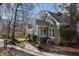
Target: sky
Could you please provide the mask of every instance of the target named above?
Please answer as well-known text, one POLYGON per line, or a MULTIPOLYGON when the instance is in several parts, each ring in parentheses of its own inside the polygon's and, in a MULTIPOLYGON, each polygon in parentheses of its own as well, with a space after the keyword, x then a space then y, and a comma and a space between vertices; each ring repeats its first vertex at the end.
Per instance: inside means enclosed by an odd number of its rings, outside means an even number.
POLYGON ((42 10, 46 10, 56 12, 58 8, 58 4, 54 3, 41 3, 37 6, 36 6, 35 10, 39 10, 37 11, 42 10))
POLYGON ((54 12, 57 12, 59 7, 58 8, 58 4, 54 3, 38 3, 40 4, 36 5, 34 10, 32 10, 33 14, 34 14, 33 17, 36 17, 37 13, 41 10, 46 10, 54 12))
MULTIPOLYGON (((60 4, 52 3, 38 3, 40 4, 35 4, 35 8, 29 12, 32 12, 30 13, 34 15, 31 16, 30 14, 30 18, 31 18, 35 19, 36 17, 36 16, 40 10, 46 10, 54 12, 57 12, 59 8, 58 4, 59 5, 60 4)), ((4 17, 5 17, 5 16, 4 15, 4 17)))

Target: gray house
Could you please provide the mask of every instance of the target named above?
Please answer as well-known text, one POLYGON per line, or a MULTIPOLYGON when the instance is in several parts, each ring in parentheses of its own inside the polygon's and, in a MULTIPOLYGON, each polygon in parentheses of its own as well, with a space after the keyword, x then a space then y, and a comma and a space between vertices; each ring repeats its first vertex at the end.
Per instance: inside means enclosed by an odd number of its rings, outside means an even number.
POLYGON ((42 41, 40 40, 42 40, 46 41, 44 40, 54 42, 55 44, 59 44, 61 42, 60 39, 60 35, 59 30, 61 25, 68 25, 69 23, 69 19, 70 19, 68 14, 55 13, 47 11, 43 11, 46 13, 46 18, 44 19, 36 19, 34 27, 34 29, 35 27, 34 32, 39 38, 38 40, 42 41))

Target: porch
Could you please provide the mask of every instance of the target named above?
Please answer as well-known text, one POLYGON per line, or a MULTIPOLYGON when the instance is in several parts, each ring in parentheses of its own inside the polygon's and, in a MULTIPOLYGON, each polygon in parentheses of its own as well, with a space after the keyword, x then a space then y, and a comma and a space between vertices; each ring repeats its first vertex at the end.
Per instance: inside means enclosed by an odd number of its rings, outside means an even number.
POLYGON ((55 38, 55 28, 53 27, 38 27, 38 34, 40 43, 47 43, 51 42, 52 43, 55 38))

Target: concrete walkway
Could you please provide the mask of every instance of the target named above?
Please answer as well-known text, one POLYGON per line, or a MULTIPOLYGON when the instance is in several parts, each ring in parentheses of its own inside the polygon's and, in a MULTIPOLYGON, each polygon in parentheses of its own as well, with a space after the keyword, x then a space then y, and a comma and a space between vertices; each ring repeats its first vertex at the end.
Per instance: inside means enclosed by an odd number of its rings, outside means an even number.
POLYGON ((40 54, 38 55, 47 56, 64 56, 66 55, 57 54, 45 52, 41 51, 41 53, 38 49, 28 42, 26 42, 25 45, 25 49, 27 49, 32 50, 30 51, 40 54))

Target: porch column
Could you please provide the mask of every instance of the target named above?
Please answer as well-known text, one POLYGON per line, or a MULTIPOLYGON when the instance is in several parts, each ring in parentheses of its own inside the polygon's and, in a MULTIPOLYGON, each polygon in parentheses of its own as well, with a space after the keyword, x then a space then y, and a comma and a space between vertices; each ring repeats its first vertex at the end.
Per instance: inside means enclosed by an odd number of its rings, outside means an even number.
POLYGON ((48 31, 48 37, 50 37, 50 32, 51 34, 50 29, 51 29, 49 24, 48 31))
MULTIPOLYGON (((49 24, 48 29, 48 37, 50 37, 50 32, 51 34, 50 29, 51 29, 49 24)), ((48 38, 47 43, 48 44, 50 43, 48 42, 49 40, 48 38)))
POLYGON ((39 34, 40 31, 38 26, 38 45, 40 42, 40 32, 39 34))

